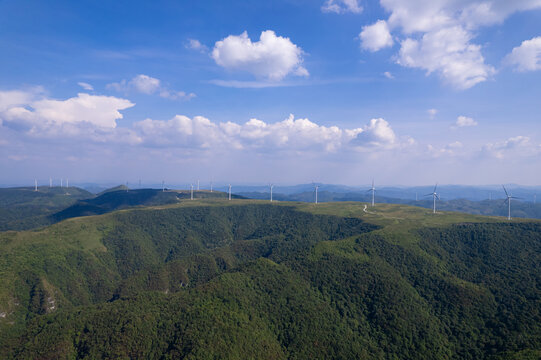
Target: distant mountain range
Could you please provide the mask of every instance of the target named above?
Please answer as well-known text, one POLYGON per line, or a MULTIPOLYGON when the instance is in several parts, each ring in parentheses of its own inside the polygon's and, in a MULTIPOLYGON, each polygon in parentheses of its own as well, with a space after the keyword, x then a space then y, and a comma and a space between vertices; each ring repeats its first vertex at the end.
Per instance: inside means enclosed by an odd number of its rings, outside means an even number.
MULTIPOLYGON (((504 199, 505 195, 501 184, 489 185, 448 185, 442 184, 437 187, 442 200, 465 199, 473 201, 504 199)), ((411 200, 422 200, 424 195, 433 192, 434 185, 414 186, 380 186, 376 183, 377 196, 388 198, 411 200)), ((541 186, 526 186, 514 184, 506 184, 507 189, 511 192, 513 196, 522 198, 521 201, 528 202, 534 202, 537 195, 541 195, 541 186)), ((317 183, 320 191, 340 194, 353 193, 364 194, 371 188, 371 184, 351 186, 332 184, 317 183)), ((274 185, 274 194, 293 195, 303 193, 309 193, 314 191, 314 183, 292 185, 274 185)), ((232 192, 238 194, 247 193, 269 193, 269 185, 241 185, 232 183, 232 192)), ((77 186, 91 193, 96 194, 115 188, 117 184, 82 183, 77 186)), ((162 183, 144 183, 140 185, 136 183, 130 183, 130 189, 140 189, 147 188, 162 189, 162 183)), ((166 183, 166 188, 188 190, 191 186, 186 183, 166 183)), ((214 183, 213 190, 228 192, 228 183, 214 183)), ((201 182, 200 189, 209 190, 211 185, 206 182, 201 182)))
MULTIPOLYGON (((75 187, 40 187, 37 192, 31 187, 0 189, 0 231, 33 229, 52 224, 67 218, 102 214, 117 210, 135 207, 173 204, 180 200, 190 198, 190 190, 169 190, 164 192, 160 189, 130 189, 122 185, 103 190, 97 194, 75 187)), ((475 187, 440 185, 437 190, 441 197, 437 204, 437 209, 441 211, 453 211, 492 216, 507 216, 507 207, 503 199, 504 190, 495 186, 475 187)), ((376 190, 376 203, 401 204, 432 208, 432 198, 423 195, 433 192, 433 187, 384 187, 376 190)), ((512 202, 512 217, 529 218, 541 218, 541 204, 534 203, 537 187, 508 186, 509 191, 519 199, 512 202)), ((348 201, 371 202, 371 193, 367 190, 344 186, 336 185, 319 184, 318 202, 341 202, 348 201)), ((316 198, 312 183, 292 186, 274 186, 273 199, 279 201, 313 202, 316 198)), ((270 199, 269 186, 232 186, 233 198, 270 199)), ((194 191, 194 198, 227 198, 228 187, 216 186, 214 193, 207 190, 194 191)))
MULTIPOLYGON (((505 199, 505 194, 501 185, 472 186, 454 185, 438 185, 437 190, 442 200, 464 199, 475 201, 501 199, 505 199)), ((407 187, 393 186, 386 186, 379 188, 376 183, 376 193, 378 197, 408 200, 422 200, 426 194, 432 193, 435 185, 407 187)), ((356 194, 357 197, 368 193, 371 185, 355 187, 348 186, 317 183, 320 194, 324 192, 338 194, 356 194)), ((537 194, 541 194, 541 186, 534 186, 530 187, 517 185, 506 185, 507 189, 514 196, 522 198, 521 201, 530 202, 534 202, 537 194)), ((314 193, 314 184, 302 184, 291 186, 274 186, 273 191, 274 194, 295 195, 302 193, 314 193)), ((270 193, 269 186, 233 186, 234 192, 238 194, 251 193, 270 193)))

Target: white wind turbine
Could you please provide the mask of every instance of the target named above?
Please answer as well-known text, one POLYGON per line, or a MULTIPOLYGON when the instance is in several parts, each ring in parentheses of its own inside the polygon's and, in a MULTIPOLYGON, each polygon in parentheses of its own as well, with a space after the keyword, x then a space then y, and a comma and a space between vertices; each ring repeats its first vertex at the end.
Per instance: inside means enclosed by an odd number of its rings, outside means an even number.
POLYGON ((372 187, 366 192, 372 192, 372 196, 371 205, 373 208, 375 205, 375 192, 376 190, 374 184, 374 179, 372 182, 372 187))
POLYGON ((315 184, 314 183, 315 193, 315 204, 318 204, 318 193, 319 185, 315 184))
POLYGON ((229 192, 228 190, 229 195, 228 199, 231 200, 231 184, 229 184, 229 192))
POLYGON ((433 198, 433 212, 435 215, 436 211, 436 199, 440 200, 440 196, 439 195, 436 191, 437 187, 437 184, 436 184, 432 193, 427 194, 424 196, 432 196, 433 198))
POLYGON ((162 181, 162 192, 166 191, 165 190, 165 183, 163 179, 162 181))
POLYGON ((269 185, 270 189, 270 202, 274 201, 273 200, 273 189, 274 185, 272 184, 269 185))
POLYGON ((505 201, 508 203, 508 220, 511 220, 511 199, 519 199, 521 198, 511 196, 507 191, 505 187, 505 186, 502 185, 503 188, 507 198, 506 199, 505 201))

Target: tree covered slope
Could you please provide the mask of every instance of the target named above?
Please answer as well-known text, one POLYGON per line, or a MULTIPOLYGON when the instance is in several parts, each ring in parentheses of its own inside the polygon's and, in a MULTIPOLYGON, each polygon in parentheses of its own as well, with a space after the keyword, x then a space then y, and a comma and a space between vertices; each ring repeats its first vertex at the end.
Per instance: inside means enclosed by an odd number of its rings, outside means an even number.
POLYGON ((73 187, 68 188, 62 187, 39 187, 37 193, 34 188, 26 187, 20 188, 0 188, 0 231, 15 230, 23 230, 35 228, 51 224, 50 215, 68 207, 80 200, 94 197, 94 195, 82 189, 73 187))
POLYGON ((541 269, 541 221, 506 221, 455 213, 432 214, 424 209, 398 205, 384 205, 366 209, 359 203, 308 204, 208 199, 163 206, 119 211, 103 215, 69 219, 36 232, 8 232, 0 234, 0 275, 4 281, 0 291, 0 355, 4 358, 173 358, 352 359, 537 359, 541 353, 541 269))

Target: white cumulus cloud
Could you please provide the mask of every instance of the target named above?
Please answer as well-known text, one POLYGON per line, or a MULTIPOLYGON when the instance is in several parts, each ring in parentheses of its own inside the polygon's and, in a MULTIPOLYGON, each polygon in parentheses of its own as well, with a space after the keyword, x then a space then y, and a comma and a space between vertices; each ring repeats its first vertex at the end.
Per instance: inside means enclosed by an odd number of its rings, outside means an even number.
POLYGON ((133 134, 125 128, 117 129, 117 120, 122 119, 123 115, 120 111, 131 107, 135 105, 128 100, 109 96, 92 95, 81 93, 74 97, 63 100, 50 99, 30 92, 12 92, 0 92, 0 99, 10 98, 11 104, 5 102, 0 110, 0 118, 4 126, 33 137, 42 138, 88 138, 98 141, 106 141, 123 139, 127 141, 138 141, 134 138, 130 139, 133 134), (13 93, 19 93, 15 97, 13 93))
POLYGON ((377 22, 371 25, 364 26, 359 36, 361 43, 361 47, 366 50, 374 52, 386 47, 389 47, 393 45, 393 40, 388 27, 386 21, 382 20, 378 20, 377 22))
POLYGON ((341 151, 350 151, 373 152, 386 151, 414 144, 413 139, 408 138, 403 141, 398 138, 387 121, 383 119, 373 119, 364 127, 345 129, 334 126, 326 126, 317 124, 306 118, 297 119, 292 115, 282 121, 270 123, 253 118, 244 123, 224 122, 216 123, 204 117, 198 116, 191 118, 177 114, 173 119, 164 121, 148 119, 135 123, 134 127, 143 144, 152 147, 175 147, 205 150, 213 149, 246 150, 263 153, 284 152, 290 151, 299 152, 314 152, 335 153, 341 151))
MULTIPOLYGON (((401 48, 397 58, 398 63, 407 67, 423 69, 429 74, 437 74, 448 84, 458 89, 467 89, 491 78, 495 71, 492 65, 486 64, 479 44, 474 43, 475 35, 474 31, 478 28, 502 23, 507 17, 516 12, 541 8, 541 0, 516 0, 510 1, 498 0, 380 0, 381 5, 390 15, 387 22, 390 31, 400 34, 406 38, 401 41, 401 48)), ((377 50, 379 46, 372 46, 373 51, 377 50)))
POLYGON ((521 45, 517 47, 513 48, 512 52, 508 54, 505 60, 509 65, 515 66, 516 70, 521 72, 541 70, 541 36, 527 40, 523 41, 521 45))
POLYGON ((425 69, 428 75, 434 72, 438 73, 445 82, 459 89, 466 89, 486 80, 496 72, 493 67, 485 64, 479 45, 470 44, 471 34, 459 26, 449 28, 444 28, 438 31, 426 33, 418 40, 408 38, 402 41, 398 59, 398 63, 404 66, 425 69))
POLYGON ((473 118, 464 116, 458 116, 456 121, 454 125, 454 127, 468 127, 477 126, 478 124, 473 118))
POLYGON ((15 90, 9 91, 0 91, 0 114, 10 108, 27 104, 34 99, 36 95, 34 92, 15 90))
POLYGON ((353 143, 359 150, 372 149, 376 148, 379 149, 391 149, 400 145, 396 135, 388 122, 382 118, 376 118, 370 120, 369 124, 362 128, 353 141, 353 143))
POLYGON ((145 142, 152 146, 172 146, 198 148, 202 149, 215 148, 250 149, 258 151, 275 150, 319 150, 334 152, 351 141, 363 129, 341 129, 335 126, 328 127, 317 124, 307 119, 295 119, 293 115, 282 121, 274 123, 268 123, 254 118, 242 124, 230 122, 220 123, 215 123, 204 117, 198 116, 191 118, 177 114, 173 119, 165 121, 148 119, 137 123, 134 126, 140 133, 145 142))
POLYGON ((124 116, 119 111, 135 106, 129 100, 108 96, 91 95, 80 92, 77 96, 65 100, 43 99, 27 101, 14 106, 9 107, 0 113, 0 115, 6 122, 25 123, 38 127, 47 126, 59 126, 64 124, 87 123, 98 127, 109 128, 116 128, 116 121, 124 116))
POLYGON ((212 52, 212 57, 217 64, 229 70, 237 70, 246 71, 260 78, 276 81, 281 80, 289 74, 304 76, 308 76, 308 71, 302 66, 303 58, 302 59, 303 51, 288 38, 277 36, 274 31, 268 30, 261 33, 259 41, 253 43, 245 31, 240 35, 231 35, 219 41, 217 41, 212 52))
POLYGON ((349 12, 357 14, 361 13, 363 11, 363 7, 360 4, 360 0, 326 0, 324 4, 322 5, 321 10, 324 12, 330 12, 340 14, 349 12))
POLYGON ((130 81, 130 85, 134 87, 138 91, 145 94, 151 94, 155 92, 160 88, 161 84, 159 79, 155 78, 142 74, 136 76, 130 81))
POLYGON ((242 123, 230 122, 216 122, 202 116, 189 117, 182 115, 177 115, 168 120, 160 120, 148 119, 135 122, 129 126, 118 126, 117 121, 124 118, 121 111, 135 106, 130 100, 109 96, 93 95, 81 93, 73 97, 61 100, 49 98, 41 94, 22 91, 0 91, 0 127, 7 127, 11 133, 36 140, 53 141, 91 142, 107 144, 124 144, 143 147, 169 149, 182 149, 188 153, 214 151, 225 153, 241 150, 261 154, 296 153, 294 154, 327 153, 381 152, 400 148, 413 144, 413 139, 400 139, 387 121, 381 118, 371 120, 365 125, 343 128, 333 125, 321 125, 307 118, 295 118, 292 114, 282 121, 268 122, 255 118, 242 123))

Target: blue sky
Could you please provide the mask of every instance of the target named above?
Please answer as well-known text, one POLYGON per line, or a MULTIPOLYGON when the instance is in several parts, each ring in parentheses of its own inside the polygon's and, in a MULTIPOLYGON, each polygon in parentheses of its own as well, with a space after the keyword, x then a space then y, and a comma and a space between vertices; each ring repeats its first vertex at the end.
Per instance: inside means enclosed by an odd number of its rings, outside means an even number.
POLYGON ((515 183, 538 186, 541 173, 541 0, 421 0, 199 1, 1 1, 0 5, 0 184, 33 183, 33 179, 70 178, 72 182, 153 182, 190 183, 197 179, 239 183, 294 183, 316 181, 353 185, 368 184, 374 177, 379 184, 404 185, 439 183, 472 184, 515 183))

